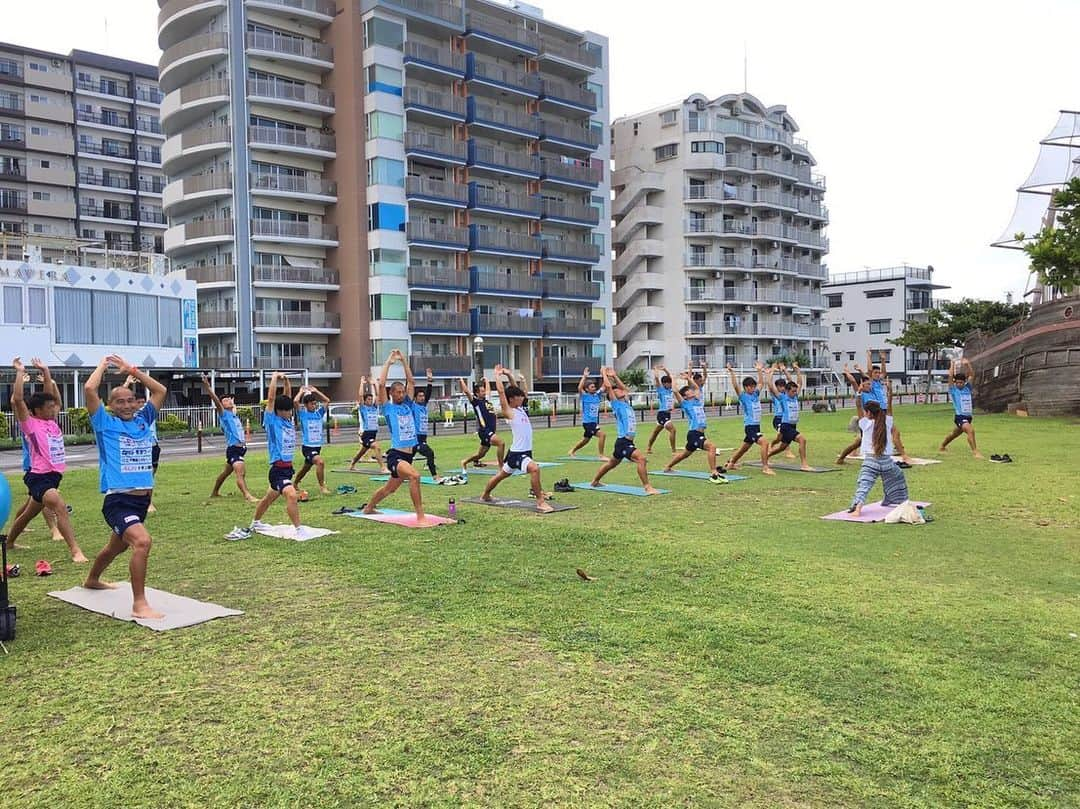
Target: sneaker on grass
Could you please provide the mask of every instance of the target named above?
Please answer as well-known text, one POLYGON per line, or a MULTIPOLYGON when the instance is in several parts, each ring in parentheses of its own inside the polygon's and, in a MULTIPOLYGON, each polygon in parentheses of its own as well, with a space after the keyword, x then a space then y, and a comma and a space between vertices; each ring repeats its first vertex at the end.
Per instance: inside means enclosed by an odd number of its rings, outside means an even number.
POLYGON ((271 529, 273 526, 261 520, 252 520, 252 521, 249 527, 249 530, 253 531, 271 529))
POLYGON ((227 541, 235 541, 244 540, 250 538, 252 534, 251 530, 238 526, 234 526, 233 530, 224 536, 227 541))

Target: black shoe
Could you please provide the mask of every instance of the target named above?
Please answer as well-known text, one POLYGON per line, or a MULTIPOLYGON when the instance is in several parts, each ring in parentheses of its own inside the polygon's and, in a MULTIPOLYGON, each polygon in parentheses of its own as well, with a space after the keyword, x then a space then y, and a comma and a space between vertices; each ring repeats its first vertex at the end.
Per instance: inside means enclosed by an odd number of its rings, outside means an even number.
POLYGON ((563 479, 555 483, 554 487, 554 491, 558 493, 563 493, 572 492, 574 489, 569 483, 568 479, 563 479))
POLYGON ((1001 462, 1006 463, 1012 463, 1013 461, 1009 455, 1005 454, 1001 456, 1001 462))
POLYGON ((990 462, 1003 462, 1003 456, 998 454, 994 454, 990 456, 990 462))
POLYGON ((897 466, 902 469, 908 469, 912 468, 912 464, 902 461, 897 462, 897 466))

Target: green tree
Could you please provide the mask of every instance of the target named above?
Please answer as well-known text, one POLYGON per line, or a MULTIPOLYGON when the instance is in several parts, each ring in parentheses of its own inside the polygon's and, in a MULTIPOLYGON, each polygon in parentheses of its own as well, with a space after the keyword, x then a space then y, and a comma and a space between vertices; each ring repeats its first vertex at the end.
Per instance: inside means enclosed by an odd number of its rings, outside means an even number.
POLYGON ((629 368, 619 372, 619 377, 629 389, 639 389, 645 387, 647 376, 645 368, 629 368))
MULTIPOLYGON (((1051 204, 1056 210, 1055 222, 1041 230, 1023 248, 1031 260, 1031 267, 1042 283, 1058 289, 1067 294, 1080 287, 1080 177, 1075 177, 1060 190, 1053 194, 1051 204)), ((1016 234, 1017 241, 1024 241, 1027 235, 1021 232, 1016 234)))
POLYGON ((937 309, 929 309, 926 321, 908 321, 900 337, 888 340, 892 344, 913 350, 917 354, 925 354, 927 358, 927 394, 929 394, 932 376, 933 361, 945 347, 953 345, 953 337, 951 327, 944 313, 937 309))
POLYGON ((1030 307, 1026 302, 1012 304, 999 301, 977 300, 969 298, 954 302, 946 302, 939 304, 940 310, 946 315, 951 333, 950 344, 956 346, 962 346, 967 335, 978 329, 987 334, 994 334, 1005 329, 1028 314, 1030 307))

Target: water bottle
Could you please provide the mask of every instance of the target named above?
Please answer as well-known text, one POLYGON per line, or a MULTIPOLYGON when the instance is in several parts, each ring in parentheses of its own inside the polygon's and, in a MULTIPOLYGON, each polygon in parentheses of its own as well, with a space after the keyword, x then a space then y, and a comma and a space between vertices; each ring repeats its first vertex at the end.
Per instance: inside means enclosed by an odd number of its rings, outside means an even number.
POLYGON ((456 518, 456 502, 454 498, 450 498, 448 506, 448 514, 450 518, 456 518))

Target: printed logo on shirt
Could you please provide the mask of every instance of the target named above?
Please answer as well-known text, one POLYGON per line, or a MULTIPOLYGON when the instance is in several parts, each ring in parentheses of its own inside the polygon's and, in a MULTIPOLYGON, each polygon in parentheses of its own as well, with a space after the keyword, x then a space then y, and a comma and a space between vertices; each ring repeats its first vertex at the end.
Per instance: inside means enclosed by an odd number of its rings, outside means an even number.
POLYGON ((305 425, 305 443, 310 446, 320 444, 323 438, 323 425, 321 420, 308 420, 305 425))
POLYGON ((142 438, 136 438, 126 435, 117 435, 119 454, 119 466, 121 474, 148 472, 152 472, 152 451, 153 443, 152 438, 148 435, 142 438))
POLYGON ((400 413, 397 415, 398 435, 400 440, 405 441, 415 439, 416 433, 415 421, 411 414, 404 414, 400 413))
POLYGON ((291 424, 283 426, 281 437, 281 454, 286 457, 290 457, 295 452, 296 442, 296 434, 295 427, 291 424))
POLYGON ((57 466, 65 465, 66 455, 63 434, 59 435, 48 435, 48 448, 50 461, 52 465, 57 466))

